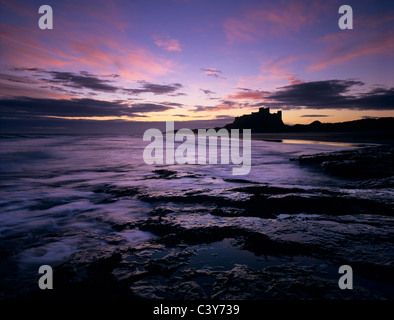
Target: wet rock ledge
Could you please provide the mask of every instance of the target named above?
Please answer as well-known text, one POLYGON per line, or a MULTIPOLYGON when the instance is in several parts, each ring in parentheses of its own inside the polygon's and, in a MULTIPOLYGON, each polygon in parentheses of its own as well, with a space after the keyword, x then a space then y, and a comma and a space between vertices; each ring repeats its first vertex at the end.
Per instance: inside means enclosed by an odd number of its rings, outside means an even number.
MULTIPOLYGON (((315 155, 304 155, 290 160, 297 161, 303 165, 312 165, 321 167, 326 173, 346 178, 365 179, 372 179, 389 178, 394 175, 393 157, 394 145, 383 145, 381 146, 367 147, 354 150, 347 150, 336 152, 313 154, 315 155)), ((390 181, 394 181, 386 179, 386 182, 390 181)))

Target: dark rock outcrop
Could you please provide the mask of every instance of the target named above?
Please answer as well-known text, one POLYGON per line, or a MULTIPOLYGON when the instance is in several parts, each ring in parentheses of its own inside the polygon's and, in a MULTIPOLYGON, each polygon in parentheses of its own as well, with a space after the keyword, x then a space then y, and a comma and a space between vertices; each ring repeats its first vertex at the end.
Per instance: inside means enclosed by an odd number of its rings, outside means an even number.
POLYGON ((316 154, 314 155, 305 155, 293 160, 297 160, 300 164, 315 165, 319 166, 326 172, 338 176, 349 178, 367 179, 378 178, 386 178, 394 175, 394 147, 386 145, 384 146, 362 148, 355 150, 316 154))

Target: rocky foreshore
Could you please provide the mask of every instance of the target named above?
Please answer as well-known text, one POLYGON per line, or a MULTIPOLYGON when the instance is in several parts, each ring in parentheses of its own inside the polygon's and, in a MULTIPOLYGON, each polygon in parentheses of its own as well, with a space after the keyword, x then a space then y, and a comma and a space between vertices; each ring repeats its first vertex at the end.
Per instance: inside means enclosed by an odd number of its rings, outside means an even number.
MULTIPOLYGON (((244 179, 222 179, 229 187, 213 191, 210 187, 190 188, 160 192, 144 187, 119 186, 106 184, 96 186, 92 195, 96 204, 107 204, 124 200, 137 200, 152 208, 146 217, 139 220, 112 223, 110 232, 97 238, 101 244, 78 251, 67 261, 55 267, 56 289, 50 292, 27 287, 13 287, 16 298, 61 298, 84 299, 94 298, 125 299, 354 299, 394 299, 394 282, 393 220, 392 191, 386 186, 392 186, 393 147, 379 146, 354 150, 303 156, 293 160, 301 165, 316 166, 316 175, 326 173, 345 177, 342 185, 314 187, 275 185, 244 179), (344 292, 338 289, 338 267, 344 264, 352 265, 356 277, 354 290, 344 292), (139 232, 149 233, 151 237, 137 245, 131 245, 124 236, 139 232)), ((199 174, 160 169, 151 172, 145 179, 197 179, 199 174)), ((66 237, 54 230, 41 237, 66 237)), ((66 236, 76 236, 79 231, 75 230, 66 236)))
MULTIPOLYGON (((133 232, 137 230, 149 232, 155 237, 132 248, 122 236, 110 235, 102 238, 103 245, 77 253, 71 260, 56 267, 58 298, 165 299, 381 299, 394 298, 394 253, 392 249, 392 220, 386 218, 393 215, 392 203, 365 197, 354 193, 354 189, 313 188, 309 189, 272 186, 240 179, 238 187, 226 189, 214 196, 209 189, 177 194, 151 194, 143 190, 104 186, 95 191, 117 199, 135 197, 156 206, 150 213, 150 218, 135 222, 116 223, 112 227, 115 232, 133 232), (345 295, 337 287, 337 268, 343 264, 352 265, 360 281, 369 285, 357 286, 345 295)), ((377 168, 383 168, 376 163, 378 158, 388 165, 390 148, 380 147, 356 151, 300 157, 300 164, 342 163, 350 160, 356 169, 367 169, 365 159, 373 159, 377 168)), ((387 177, 389 170, 383 171, 373 170, 366 177, 387 177)), ((27 298, 45 298, 48 292, 27 292, 27 298)), ((153 173, 176 179, 176 171, 166 172, 162 171, 153 173)))
POLYGON ((367 147, 354 150, 343 151, 301 156, 295 159, 291 159, 297 161, 303 165, 314 165, 319 166, 327 173, 347 178, 364 179, 377 179, 386 178, 387 182, 392 181, 392 177, 394 174, 394 146, 390 145, 383 145, 381 146, 367 147))

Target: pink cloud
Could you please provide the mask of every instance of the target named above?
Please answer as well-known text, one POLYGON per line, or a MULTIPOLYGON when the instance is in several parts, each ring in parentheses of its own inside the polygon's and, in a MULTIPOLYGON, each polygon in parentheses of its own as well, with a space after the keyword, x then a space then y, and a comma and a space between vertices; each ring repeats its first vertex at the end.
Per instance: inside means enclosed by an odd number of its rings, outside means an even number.
POLYGON ((315 24, 321 18, 321 14, 332 4, 324 4, 320 1, 307 2, 303 1, 284 1, 250 7, 244 11, 241 16, 228 18, 223 25, 229 43, 240 42, 247 42, 257 40, 269 36, 280 36, 288 34, 300 32, 302 27, 315 24))
POLYGON ((294 68, 293 64, 295 63, 299 64, 301 59, 305 59, 305 55, 290 55, 284 57, 276 58, 267 60, 261 63, 260 73, 257 77, 260 82, 265 83, 270 82, 276 85, 283 84, 284 81, 288 81, 290 85, 293 84, 303 82, 298 75, 293 72, 294 68))
POLYGON ((168 51, 182 51, 181 46, 178 40, 174 39, 171 39, 169 36, 165 35, 159 35, 157 34, 152 37, 154 41, 155 44, 159 47, 161 47, 168 51))
MULTIPOLYGON (((264 88, 264 90, 272 90, 280 86, 289 85, 305 82, 295 71, 297 66, 298 69, 307 61, 308 57, 307 55, 291 55, 287 56, 270 58, 267 57, 261 61, 260 66, 256 75, 245 77, 241 77, 236 86, 240 88, 264 88)), ((257 94, 256 97, 261 98, 257 94)))
POLYGON ((266 97, 266 93, 261 91, 255 90, 245 90, 243 91, 237 92, 229 95, 228 94, 227 99, 240 100, 260 100, 266 97))
POLYGON ((20 46, 16 44, 12 43, 7 43, 0 39, 0 43, 2 46, 2 60, 3 64, 17 66, 34 67, 38 66, 42 66, 63 67, 67 63, 59 59, 55 58, 48 54, 26 47, 20 46))
MULTIPOLYGON (((97 24, 99 27, 105 25, 119 32, 125 32, 126 29, 132 27, 133 17, 130 16, 130 11, 133 12, 137 5, 131 1, 125 0, 108 1, 104 0, 85 0, 73 3, 68 1, 62 5, 72 13, 74 19, 70 20, 70 19, 62 21, 65 23, 69 22, 73 24, 78 20, 83 21, 88 19, 87 24, 97 24)), ((62 12, 66 14, 68 12, 62 12)))
POLYGON ((354 29, 349 32, 340 32, 327 35, 317 40, 325 46, 325 49, 317 56, 311 58, 313 62, 308 69, 314 71, 325 69, 333 65, 339 65, 359 57, 373 57, 385 55, 392 55, 394 51, 394 32, 391 31, 393 26, 394 16, 391 12, 387 14, 380 14, 372 16, 361 16, 354 20, 354 29))
MULTIPOLYGON (((77 72, 83 70, 89 71, 96 74, 115 73, 119 75, 119 81, 132 82, 138 80, 152 81, 157 77, 173 73, 176 66, 174 62, 159 55, 140 44, 130 40, 130 36, 126 34, 126 29, 132 27, 133 21, 129 15, 130 10, 123 10, 127 7, 136 6, 129 1, 120 0, 116 3, 102 0, 92 1, 85 1, 81 3, 65 3, 61 10, 56 11, 55 30, 45 31, 40 30, 37 25, 38 9, 25 3, 0 1, 12 15, 26 16, 26 22, 16 26, 8 23, 4 20, 0 22, 0 40, 2 65, 6 67, 18 66, 23 67, 38 67, 50 70, 64 70, 77 72), (71 14, 74 19, 69 19, 71 14)), ((176 50, 176 44, 169 43, 169 49, 176 50)))
POLYGON ((3 65, 50 68, 59 68, 71 71, 90 70, 96 73, 119 73, 126 81, 144 80, 151 80, 156 77, 172 73, 175 65, 172 61, 161 57, 136 43, 130 42, 126 34, 115 30, 113 25, 95 25, 96 32, 91 32, 90 28, 85 28, 76 23, 71 23, 59 16, 56 21, 65 27, 52 30, 43 36, 43 31, 38 28, 32 28, 28 26, 13 26, 5 22, 1 22, 0 35, 1 53, 3 65))
POLYGON ((309 70, 314 71, 325 69, 330 66, 335 65, 342 64, 352 59, 363 56, 384 55, 388 54, 392 54, 394 49, 394 33, 387 35, 383 35, 376 38, 367 40, 350 47, 348 47, 341 45, 337 45, 334 47, 330 47, 327 51, 323 53, 322 58, 317 62, 313 64, 309 67, 309 70))
POLYGON ((298 84, 303 83, 306 81, 304 80, 299 78, 298 75, 292 74, 286 74, 284 75, 288 77, 286 78, 289 82, 290 85, 298 84))

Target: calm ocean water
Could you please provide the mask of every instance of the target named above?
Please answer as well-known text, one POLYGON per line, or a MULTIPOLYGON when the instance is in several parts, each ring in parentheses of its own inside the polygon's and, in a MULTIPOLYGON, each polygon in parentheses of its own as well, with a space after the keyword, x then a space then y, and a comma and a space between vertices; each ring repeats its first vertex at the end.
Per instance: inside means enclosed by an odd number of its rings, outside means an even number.
MULTIPOLYGON (((136 227, 122 228, 118 227, 126 224, 132 226, 149 219, 157 208, 172 210, 171 223, 186 229, 229 226, 268 235, 271 239, 319 245, 336 250, 336 255, 359 263, 368 260, 371 264, 392 266, 393 251, 390 243, 393 230, 393 221, 391 217, 362 211, 359 215, 341 216, 300 213, 292 215, 283 211, 274 218, 243 215, 230 216, 214 215, 212 210, 216 204, 203 198, 239 202, 251 196, 238 188, 248 186, 262 186, 304 189, 306 193, 316 189, 341 193, 342 198, 349 196, 386 203, 391 201, 394 192, 389 189, 368 190, 350 187, 347 180, 326 175, 316 168, 304 167, 289 159, 305 154, 352 149, 352 145, 316 144, 300 141, 283 143, 252 140, 252 170, 248 176, 235 176, 231 174, 232 165, 146 165, 142 160, 143 149, 147 144, 141 137, 121 136, 36 135, 18 136, 1 136, 0 145, 0 297, 6 298, 11 294, 18 295, 22 287, 32 287, 36 284, 38 266, 45 264, 55 267, 72 260, 76 253, 87 252, 101 246, 112 246, 111 239, 123 240, 122 244, 133 248, 156 241, 161 235, 153 230, 136 227), (199 194, 201 201, 188 201, 187 198, 199 194)), ((237 265, 244 265, 257 270, 263 269, 268 264, 246 249, 240 250, 235 244, 219 241, 204 249, 191 245, 188 249, 196 253, 187 262, 189 266, 197 268, 207 264, 217 267, 218 262, 211 259, 218 253, 224 255, 222 268, 229 270, 237 265)), ((336 264, 320 261, 330 278, 336 264)), ((359 280, 372 290, 377 284, 363 275, 359 280)), ((392 294, 392 286, 384 284, 383 296, 392 294)), ((301 264, 312 265, 319 260, 308 261, 302 260, 301 264)))

